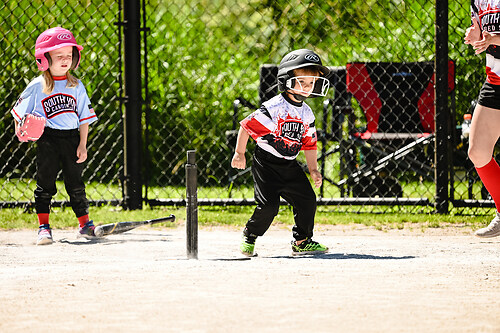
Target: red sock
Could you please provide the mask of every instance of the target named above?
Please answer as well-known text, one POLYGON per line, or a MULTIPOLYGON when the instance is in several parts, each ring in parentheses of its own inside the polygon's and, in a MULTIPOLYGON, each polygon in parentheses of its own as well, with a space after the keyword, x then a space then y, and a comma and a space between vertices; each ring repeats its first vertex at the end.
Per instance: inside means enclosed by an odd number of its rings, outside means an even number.
POLYGON ((488 191, 495 203, 498 212, 499 211, 500 205, 500 167, 497 163, 493 157, 490 162, 484 166, 479 168, 476 167, 476 170, 482 181, 485 187, 488 191))
POLYGON ((39 213, 41 214, 37 214, 38 220, 39 221, 39 225, 48 224, 49 224, 49 214, 47 213, 39 213))
POLYGON ((79 225, 81 227, 83 227, 88 221, 89 223, 89 216, 88 214, 80 217, 78 217, 79 225))

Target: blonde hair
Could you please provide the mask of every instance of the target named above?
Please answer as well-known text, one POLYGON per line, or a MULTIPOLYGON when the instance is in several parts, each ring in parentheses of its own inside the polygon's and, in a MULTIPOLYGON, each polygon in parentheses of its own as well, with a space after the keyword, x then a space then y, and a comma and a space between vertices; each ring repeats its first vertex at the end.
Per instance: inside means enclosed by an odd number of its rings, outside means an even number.
MULTIPOLYGON (((51 73, 50 74, 50 69, 43 72, 43 87, 42 91, 43 93, 48 95, 52 93, 54 89, 55 82, 51 73)), ((67 81, 66 87, 70 88, 78 86, 78 82, 77 78, 70 74, 69 70, 66 75, 67 81)))

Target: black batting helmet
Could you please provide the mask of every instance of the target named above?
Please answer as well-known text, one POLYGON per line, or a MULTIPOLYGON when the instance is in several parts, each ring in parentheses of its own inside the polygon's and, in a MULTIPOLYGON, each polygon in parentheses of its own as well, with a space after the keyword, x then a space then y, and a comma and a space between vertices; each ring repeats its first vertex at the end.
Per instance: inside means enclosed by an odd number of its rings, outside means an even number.
MULTIPOLYGON (((323 66, 322 62, 319 56, 314 52, 308 49, 300 49, 291 52, 284 56, 280 63, 278 67, 278 87, 281 92, 287 90, 287 81, 291 79, 294 75, 292 70, 307 67, 315 67, 323 78, 327 77, 330 71, 327 67, 323 66)), ((318 90, 321 90, 321 87, 318 87, 318 90)), ((317 90, 315 86, 315 91, 317 90)))

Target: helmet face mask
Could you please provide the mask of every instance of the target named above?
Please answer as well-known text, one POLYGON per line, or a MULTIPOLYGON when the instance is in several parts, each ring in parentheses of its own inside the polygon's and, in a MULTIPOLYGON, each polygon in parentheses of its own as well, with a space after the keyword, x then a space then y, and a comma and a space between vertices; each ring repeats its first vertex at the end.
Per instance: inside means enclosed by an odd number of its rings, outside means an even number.
POLYGON ((285 87, 290 91, 295 94, 305 94, 310 95, 314 97, 318 97, 319 96, 323 97, 327 94, 330 84, 329 80, 323 77, 319 76, 293 76, 286 81, 285 87), (314 80, 312 85, 309 89, 304 88, 302 84, 303 80, 310 80, 310 79, 314 80))

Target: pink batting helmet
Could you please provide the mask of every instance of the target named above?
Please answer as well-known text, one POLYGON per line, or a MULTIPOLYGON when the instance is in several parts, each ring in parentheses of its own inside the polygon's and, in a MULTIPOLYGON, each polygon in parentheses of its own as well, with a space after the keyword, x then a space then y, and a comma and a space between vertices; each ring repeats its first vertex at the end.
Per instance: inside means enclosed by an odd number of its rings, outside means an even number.
POLYGON ((37 38, 35 48, 35 56, 37 65, 40 71, 44 71, 48 70, 51 60, 47 53, 60 48, 68 46, 73 46, 73 62, 71 68, 76 69, 80 61, 80 51, 84 48, 77 44, 74 36, 69 30, 59 27, 51 28, 45 31, 37 38))

